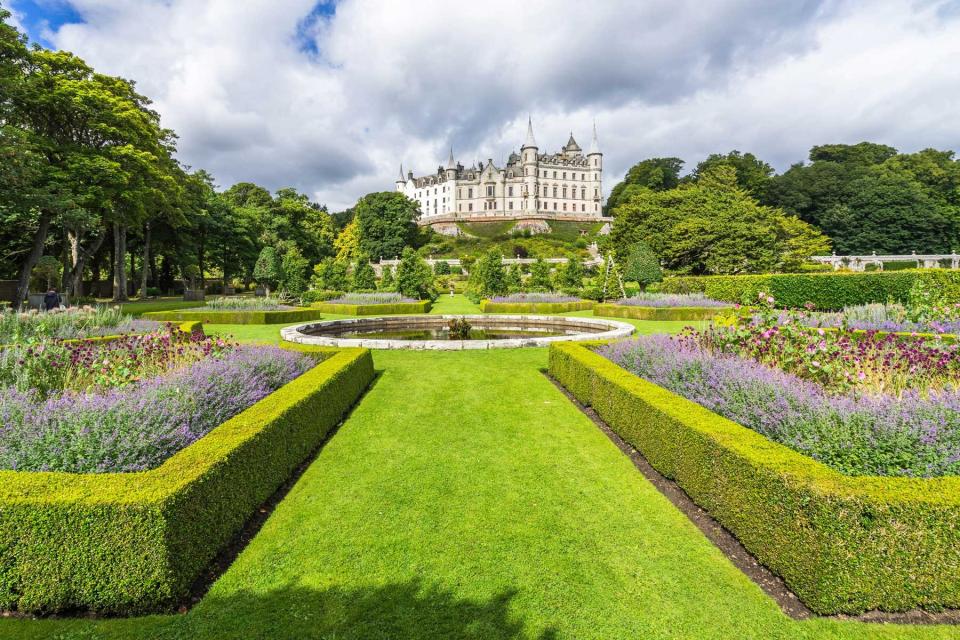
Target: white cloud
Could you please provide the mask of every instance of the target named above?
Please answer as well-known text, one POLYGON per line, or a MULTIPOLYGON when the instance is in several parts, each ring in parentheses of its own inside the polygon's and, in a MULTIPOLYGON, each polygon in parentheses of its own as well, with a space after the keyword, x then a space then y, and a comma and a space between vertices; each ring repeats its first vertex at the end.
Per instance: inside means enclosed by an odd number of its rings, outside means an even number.
POLYGON ((422 173, 436 169, 451 143, 465 164, 490 157, 499 162, 522 141, 527 114, 534 114, 538 141, 546 151, 560 148, 572 128, 585 146, 592 118, 597 117, 610 185, 636 160, 654 155, 678 155, 692 164, 707 154, 738 148, 751 151, 781 166, 803 159, 812 144, 870 139, 907 149, 960 146, 960 123, 956 119, 960 25, 941 4, 809 2, 773 3, 762 0, 609 2, 488 0, 482 4, 426 0, 411 4, 381 0, 344 0, 333 18, 304 22, 314 8, 314 1, 73 0, 85 23, 65 26, 49 37, 58 47, 76 52, 102 71, 134 78, 179 137, 182 161, 212 171, 222 185, 248 179, 271 187, 296 186, 338 210, 369 190, 391 189, 400 161, 422 173))

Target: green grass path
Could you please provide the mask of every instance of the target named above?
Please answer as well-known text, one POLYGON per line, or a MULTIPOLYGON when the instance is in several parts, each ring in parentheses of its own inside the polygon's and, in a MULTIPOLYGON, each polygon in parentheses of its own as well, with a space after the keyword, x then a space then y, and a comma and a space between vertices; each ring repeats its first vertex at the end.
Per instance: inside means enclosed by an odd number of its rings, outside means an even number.
POLYGON ((883 626, 828 620, 794 622, 723 557, 539 371, 546 361, 545 350, 431 353, 378 352, 375 362, 383 374, 245 550, 199 604, 187 614, 111 620, 0 620, 0 637, 87 640, 103 638, 236 639, 589 638, 943 638, 960 636, 960 629, 883 626))

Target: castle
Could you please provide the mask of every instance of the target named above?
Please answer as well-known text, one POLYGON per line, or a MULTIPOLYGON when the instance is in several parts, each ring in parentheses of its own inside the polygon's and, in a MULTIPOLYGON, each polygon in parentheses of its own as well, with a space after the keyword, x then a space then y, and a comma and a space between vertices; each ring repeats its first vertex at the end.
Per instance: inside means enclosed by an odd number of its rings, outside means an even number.
POLYGON ((452 148, 446 166, 439 166, 435 174, 415 178, 411 171, 404 177, 402 166, 395 188, 420 205, 419 224, 432 226, 437 232, 454 235, 461 233, 458 222, 480 222, 516 220, 515 230, 527 229, 535 233, 550 230, 547 221, 556 220, 579 222, 607 221, 602 216, 602 158, 594 125, 590 149, 585 156, 572 134, 560 153, 552 154, 540 153, 533 133, 532 120, 528 120, 527 136, 519 154, 511 152, 505 167, 497 168, 491 158, 484 164, 467 168, 454 160, 452 148))

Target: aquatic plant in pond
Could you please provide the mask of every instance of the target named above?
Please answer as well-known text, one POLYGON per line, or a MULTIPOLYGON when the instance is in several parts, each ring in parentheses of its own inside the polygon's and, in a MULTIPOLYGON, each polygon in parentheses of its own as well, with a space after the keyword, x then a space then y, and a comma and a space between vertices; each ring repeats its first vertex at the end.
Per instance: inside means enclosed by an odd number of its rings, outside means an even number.
POLYGON ((516 293, 504 296, 495 296, 489 299, 492 303, 557 303, 578 302, 583 299, 575 296, 571 296, 555 293, 525 292, 527 293, 516 293))
POLYGON ((268 311, 290 309, 292 307, 284 303, 281 299, 273 297, 219 297, 207 301, 206 306, 203 310, 226 311, 268 311))
POLYGON ((700 293, 678 294, 668 294, 640 292, 635 295, 627 298, 616 300, 614 304, 630 306, 653 307, 731 307, 731 303, 718 301, 707 297, 700 293))
POLYGON ((327 303, 334 304, 365 305, 407 303, 417 302, 417 300, 395 292, 372 292, 368 293, 348 293, 334 299, 327 301, 327 303))
POLYGON ((314 361, 308 356, 272 347, 243 346, 196 362, 189 367, 102 392, 85 393, 61 392, 45 397, 9 386, 0 388, 0 469, 81 472, 126 472, 150 469, 313 366, 314 361))
POLYGON ((819 384, 739 355, 714 352, 702 345, 694 334, 681 337, 649 336, 599 347, 598 352, 631 372, 791 448, 819 460, 840 471, 851 475, 934 476, 960 474, 960 391, 953 385, 924 391, 906 390, 899 394, 830 393, 819 384))
POLYGON ((135 319, 123 313, 119 307, 95 306, 84 306, 79 308, 57 309, 46 312, 34 310, 19 312, 8 310, 0 312, 0 345, 34 340, 53 339, 77 339, 134 332, 139 333, 156 330, 163 325, 157 322, 135 319))

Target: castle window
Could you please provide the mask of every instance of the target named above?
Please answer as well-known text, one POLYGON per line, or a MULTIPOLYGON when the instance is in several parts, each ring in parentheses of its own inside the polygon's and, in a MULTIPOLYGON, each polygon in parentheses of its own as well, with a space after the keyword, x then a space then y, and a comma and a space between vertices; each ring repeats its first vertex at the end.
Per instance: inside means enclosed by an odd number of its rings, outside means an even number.
POLYGON ((553 198, 557 198, 558 194, 558 190, 557 186, 553 186, 552 193, 553 198))
POLYGON ((586 190, 585 188, 581 188, 581 199, 586 199, 586 190))
POLYGON ((553 178, 556 179, 557 177, 557 171, 553 171, 553 178))
POLYGON ((595 157, 594 162, 594 166, 598 166, 598 161, 595 157))
POLYGON ((553 204, 553 210, 557 210, 557 204, 555 201, 553 204))
POLYGON ((585 212, 586 208, 585 210, 586 205, 585 204, 581 204, 581 211, 584 212, 585 212))
POLYGON ((462 203, 458 203, 458 211, 462 211, 462 203))
POLYGON ((567 196, 567 188, 565 185, 562 189, 562 194, 563 198, 566 198, 567 196))
POLYGON ((596 203, 595 205, 595 211, 599 210, 598 209, 598 205, 596 203))
POLYGON ((567 173, 565 172, 563 172, 562 177, 564 180, 567 179, 567 173))
POLYGON ((514 191, 512 186, 511 185, 508 189, 508 194, 511 198, 514 194, 514 191))
POLYGON ((509 201, 508 204, 508 209, 512 210, 513 208, 513 201, 509 201))
POLYGON ((458 191, 457 196, 459 198, 457 199, 462 198, 462 189, 459 189, 458 187, 458 191))
POLYGON ((595 188, 595 190, 594 197, 597 198, 599 197, 599 193, 598 189, 595 188))
POLYGON ((585 174, 581 174, 581 180, 585 180, 586 178, 585 179, 585 174))
POLYGON ((468 188, 468 198, 473 198, 473 190, 472 188, 468 188))
POLYGON ((494 196, 494 186, 489 184, 486 188, 486 192, 488 197, 490 197, 494 196))
POLYGON ((563 210, 566 211, 567 211, 567 204, 565 201, 563 204, 563 210))
POLYGON ((473 210, 473 206, 471 202, 468 206, 468 211, 472 212, 473 210))

